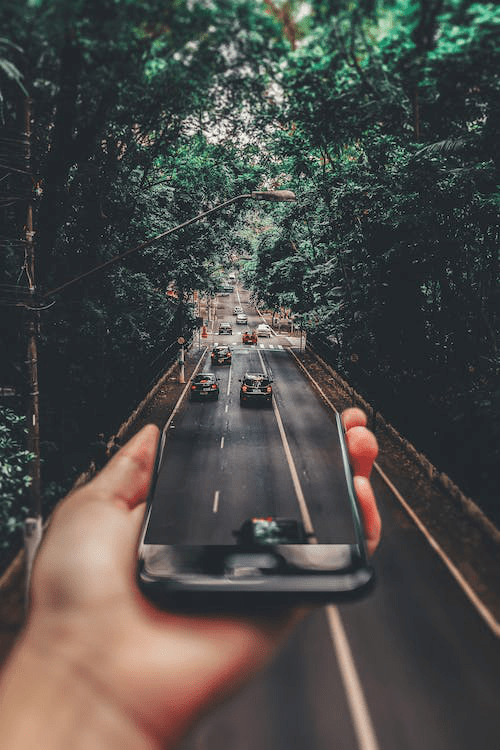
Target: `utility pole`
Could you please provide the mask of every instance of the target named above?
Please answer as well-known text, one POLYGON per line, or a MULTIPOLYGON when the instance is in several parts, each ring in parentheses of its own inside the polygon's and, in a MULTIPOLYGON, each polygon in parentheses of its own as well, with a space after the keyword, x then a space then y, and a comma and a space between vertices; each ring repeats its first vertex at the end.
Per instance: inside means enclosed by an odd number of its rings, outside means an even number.
POLYGON ((183 337, 179 337, 178 342, 181 346, 179 362, 180 367, 179 372, 179 384, 185 384, 185 347, 184 349, 185 340, 183 337))
MULTIPOLYGON (((26 558, 26 601, 27 603, 33 562, 42 537, 41 476, 40 465, 39 402, 38 366, 37 340, 39 329, 39 313, 33 309, 36 290, 35 277, 35 258, 32 203, 31 195, 28 199, 25 230, 25 267, 28 278, 31 305, 26 311, 27 355, 26 361, 27 369, 27 400, 26 409, 28 438, 26 448, 35 455, 29 464, 31 481, 28 489, 29 505, 29 514, 24 525, 24 539, 26 558)), ((26 162, 29 170, 31 159, 31 100, 26 98, 24 104, 24 127, 27 147, 26 162)))
POLYGON ((181 385, 185 383, 185 339, 183 335, 184 327, 184 290, 179 290, 179 297, 180 301, 179 306, 179 328, 180 334, 177 340, 178 344, 181 346, 179 360, 179 377, 178 381, 181 385))

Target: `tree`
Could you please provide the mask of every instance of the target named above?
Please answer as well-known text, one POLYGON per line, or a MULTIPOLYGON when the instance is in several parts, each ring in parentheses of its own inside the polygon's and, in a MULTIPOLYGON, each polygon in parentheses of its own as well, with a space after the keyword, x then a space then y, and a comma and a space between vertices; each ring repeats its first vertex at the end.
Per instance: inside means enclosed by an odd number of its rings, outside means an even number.
POLYGON ((309 319, 318 321, 319 333, 341 342, 336 362, 354 384, 380 404, 393 421, 418 442, 438 413, 440 421, 451 426, 444 442, 428 433, 426 449, 437 451, 441 464, 453 464, 459 451, 465 459, 451 470, 470 492, 476 492, 477 473, 462 469, 471 459, 460 437, 467 427, 480 435, 473 460, 481 464, 485 494, 494 492, 486 477, 498 456, 490 444, 500 428, 500 411, 484 393, 496 391, 500 369, 498 350, 500 324, 498 300, 498 204, 499 80, 498 9, 489 3, 403 2, 353 5, 341 2, 315 2, 309 35, 288 58, 281 83, 284 95, 273 136, 273 153, 281 169, 300 182, 301 205, 293 208, 293 244, 265 241, 259 246, 254 281, 257 294, 276 301, 288 294, 290 281, 283 269, 296 264, 297 256, 314 258, 311 267, 302 267, 302 284, 294 284, 295 309, 309 311, 309 319))

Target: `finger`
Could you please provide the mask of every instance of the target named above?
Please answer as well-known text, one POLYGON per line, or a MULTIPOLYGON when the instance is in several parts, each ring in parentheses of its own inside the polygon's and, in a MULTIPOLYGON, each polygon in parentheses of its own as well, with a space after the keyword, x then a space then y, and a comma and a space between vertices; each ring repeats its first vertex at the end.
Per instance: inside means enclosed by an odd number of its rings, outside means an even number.
POLYGON ((128 595, 131 591, 130 583, 134 576, 136 545, 144 513, 144 505, 151 478, 159 429, 149 424, 135 436, 94 480, 76 491, 57 507, 53 517, 34 572, 38 582, 38 601, 50 601, 57 600, 71 603, 106 599, 111 589, 128 595), (64 569, 60 564, 65 559, 64 569))
POLYGON ((354 476, 354 483, 355 489, 363 519, 364 530, 368 554, 372 555, 375 551, 379 543, 381 535, 381 521, 373 491, 369 479, 363 476, 354 476))
POLYGON ((367 428, 360 426, 352 426, 346 433, 346 441, 349 453, 350 460, 354 475, 369 478, 370 476, 374 461, 378 454, 378 445, 375 436, 367 428))
POLYGON ((116 505, 123 505, 131 510, 146 499, 151 480, 159 433, 158 428, 152 424, 148 424, 139 432, 119 451, 96 477, 91 484, 93 490, 105 494, 108 499, 116 505))
POLYGON ((342 420, 345 430, 347 431, 351 428, 357 426, 361 426, 365 427, 367 423, 367 418, 365 413, 361 409, 354 407, 345 410, 342 414, 342 420))

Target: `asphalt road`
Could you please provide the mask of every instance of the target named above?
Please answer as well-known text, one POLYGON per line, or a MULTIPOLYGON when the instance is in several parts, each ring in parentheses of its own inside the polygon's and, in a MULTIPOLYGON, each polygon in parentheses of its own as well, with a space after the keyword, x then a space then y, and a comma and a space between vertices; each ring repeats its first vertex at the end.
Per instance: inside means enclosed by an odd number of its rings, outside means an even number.
MULTIPOLYGON (((496 640, 451 576, 380 479, 373 478, 383 522, 383 540, 375 558, 378 582, 375 592, 362 602, 317 610, 300 627, 273 663, 236 698, 203 721, 183 744, 183 750, 378 750, 496 750, 500 745, 500 651, 496 640)), ((217 367, 221 398, 215 403, 185 403, 170 425, 160 481, 169 500, 153 509, 151 542, 232 543, 232 532, 245 518, 262 514, 300 517, 296 494, 278 423, 278 411, 315 531, 320 542, 343 542, 352 540, 350 513, 340 490, 342 482, 333 421, 286 351, 289 341, 284 337, 260 338, 258 347, 244 347, 239 343, 244 327, 233 326, 233 335, 214 339, 235 346, 232 367, 217 367), (241 409, 239 402, 239 380, 246 370, 256 371, 265 369, 274 378, 275 408, 241 409)), ((219 298, 218 319, 233 321, 232 308, 239 300, 234 296, 219 298)), ((251 325, 260 321, 239 289, 251 325)))

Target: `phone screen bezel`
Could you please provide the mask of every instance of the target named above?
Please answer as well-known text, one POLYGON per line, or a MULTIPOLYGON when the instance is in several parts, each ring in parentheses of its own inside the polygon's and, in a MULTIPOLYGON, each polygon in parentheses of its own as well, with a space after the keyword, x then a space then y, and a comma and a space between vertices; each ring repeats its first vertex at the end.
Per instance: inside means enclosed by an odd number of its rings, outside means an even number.
MULTIPOLYGON (((375 581, 373 568, 369 563, 364 535, 361 511, 356 495, 341 416, 336 411, 335 418, 341 448, 342 462, 353 522, 355 543, 351 544, 337 544, 321 545, 337 551, 341 560, 349 554, 350 562, 319 572, 307 568, 288 570, 282 568, 264 575, 248 575, 245 579, 223 574, 194 571, 189 576, 178 573, 164 575, 160 567, 156 569, 150 563, 156 548, 170 549, 176 545, 152 545, 145 542, 157 480, 162 463, 166 442, 166 428, 162 432, 156 457, 138 549, 137 577, 139 586, 146 596, 160 605, 167 606, 177 600, 191 603, 206 600, 226 602, 248 597, 277 597, 276 601, 343 601, 363 596, 372 590, 375 581)), ((286 553, 287 548, 302 545, 273 545, 275 554, 286 553)), ((246 550, 245 554, 258 556, 262 554, 262 550, 246 550)), ((204 549, 204 545, 197 545, 200 550, 204 549)), ((238 549, 235 544, 233 551, 238 549)))

